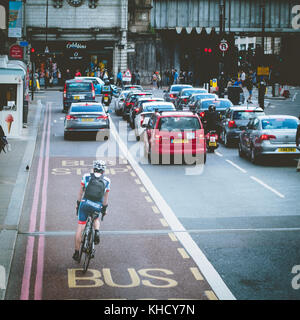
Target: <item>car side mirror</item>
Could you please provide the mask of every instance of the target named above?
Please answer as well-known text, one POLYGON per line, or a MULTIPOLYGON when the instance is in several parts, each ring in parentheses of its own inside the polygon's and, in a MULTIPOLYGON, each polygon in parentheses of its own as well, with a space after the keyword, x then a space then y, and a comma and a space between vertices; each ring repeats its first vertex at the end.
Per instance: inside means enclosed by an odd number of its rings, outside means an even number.
POLYGON ((247 126, 240 126, 240 128, 239 126, 240 130, 244 131, 247 130, 247 126))
POLYGON ((163 90, 163 93, 166 93, 167 91, 168 90, 163 90))

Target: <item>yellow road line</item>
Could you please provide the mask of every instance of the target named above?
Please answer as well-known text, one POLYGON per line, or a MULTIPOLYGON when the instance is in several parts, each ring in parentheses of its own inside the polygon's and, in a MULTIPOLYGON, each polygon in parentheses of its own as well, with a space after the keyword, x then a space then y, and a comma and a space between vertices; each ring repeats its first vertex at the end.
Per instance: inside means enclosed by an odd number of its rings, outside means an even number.
POLYGON ((204 292, 206 293, 205 294, 209 300, 218 300, 218 299, 212 290, 208 290, 204 292))
MULTIPOLYGON (((133 168, 129 165, 127 165, 127 168, 130 170, 133 168)), ((127 163, 127 162, 126 161, 126 163, 127 163)))
POLYGON ((159 214, 160 214, 160 213, 159 209, 155 206, 152 206, 152 209, 154 213, 159 214))
POLYGON ((177 242, 178 240, 174 233, 168 233, 168 234, 170 238, 173 242, 177 242))
POLYGON ((190 257, 187 252, 186 252, 184 248, 179 248, 177 249, 180 254, 181 255, 183 259, 189 259, 190 257))
POLYGON ((204 280, 204 279, 198 268, 194 267, 191 267, 190 270, 197 281, 200 281, 204 280))
POLYGON ((160 219, 161 224, 165 227, 168 227, 169 226, 166 220, 164 219, 160 219))
POLYGON ((143 193, 146 193, 147 192, 145 188, 144 187, 140 187, 140 191, 143 193))
POLYGON ((112 168, 110 168, 110 173, 113 175, 117 174, 116 173, 114 169, 112 168))
POLYGON ((131 176, 135 177, 137 175, 132 171, 130 172, 131 176))
POLYGON ((145 196, 146 201, 150 203, 151 202, 153 202, 151 198, 149 196, 145 196))
POLYGON ((139 179, 135 179, 136 184, 141 184, 141 181, 139 179))

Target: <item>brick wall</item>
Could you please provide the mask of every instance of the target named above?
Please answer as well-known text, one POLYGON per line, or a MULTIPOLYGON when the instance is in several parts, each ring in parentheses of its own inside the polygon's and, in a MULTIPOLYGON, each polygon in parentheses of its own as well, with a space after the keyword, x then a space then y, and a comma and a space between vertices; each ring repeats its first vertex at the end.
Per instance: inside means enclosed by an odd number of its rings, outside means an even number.
MULTIPOLYGON (((98 2, 97 8, 91 10, 88 6, 88 0, 86 0, 82 6, 76 8, 68 5, 66 0, 63 3, 63 8, 54 8, 51 0, 49 0, 48 15, 48 28, 69 28, 84 29, 97 27, 100 28, 110 28, 121 27, 121 4, 120 0, 102 0, 98 2)), ((32 27, 39 27, 44 28, 46 24, 46 0, 26 0, 26 25, 32 27)))

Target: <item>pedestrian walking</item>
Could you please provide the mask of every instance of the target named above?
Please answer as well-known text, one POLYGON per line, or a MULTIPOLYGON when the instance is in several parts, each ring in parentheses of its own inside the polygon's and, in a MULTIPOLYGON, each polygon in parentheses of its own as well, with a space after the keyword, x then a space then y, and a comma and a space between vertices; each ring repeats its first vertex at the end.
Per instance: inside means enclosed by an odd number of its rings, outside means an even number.
POLYGON ((157 70, 156 74, 157 78, 157 88, 160 89, 161 87, 161 77, 159 72, 157 70))
POLYGON ((122 86, 122 73, 119 69, 119 71, 117 75, 117 86, 123 87, 122 86))
POLYGON ((135 76, 136 84, 139 85, 140 85, 140 75, 138 70, 136 70, 135 76))
POLYGON ((242 86, 243 88, 245 86, 246 74, 242 69, 241 73, 240 78, 242 86))
POLYGON ((259 83, 258 84, 258 101, 259 105, 263 110, 264 108, 264 99, 266 91, 266 83, 263 77, 261 77, 261 79, 259 83))
POLYGON ((179 75, 176 68, 175 70, 174 68, 174 79, 173 84, 177 84, 178 82, 179 75))
POLYGON ((81 73, 79 69, 77 69, 75 75, 75 77, 81 77, 81 73))
POLYGON ((153 88, 154 90, 156 86, 157 88, 157 76, 155 70, 152 75, 152 82, 153 88))
POLYGON ((166 70, 164 74, 165 80, 165 85, 168 86, 169 86, 170 82, 170 76, 171 74, 169 70, 166 70))
POLYGON ((252 77, 250 73, 246 78, 245 83, 244 81, 245 86, 248 91, 249 95, 247 99, 247 103, 252 103, 252 98, 253 86, 252 77))

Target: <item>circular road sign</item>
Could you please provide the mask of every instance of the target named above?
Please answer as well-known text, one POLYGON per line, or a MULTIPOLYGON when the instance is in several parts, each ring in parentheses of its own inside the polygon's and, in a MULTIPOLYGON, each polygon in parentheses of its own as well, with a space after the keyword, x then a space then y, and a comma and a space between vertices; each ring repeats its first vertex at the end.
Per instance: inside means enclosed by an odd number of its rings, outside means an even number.
POLYGON ((219 49, 223 52, 225 52, 229 49, 229 45, 227 41, 226 40, 222 40, 219 45, 219 49))

